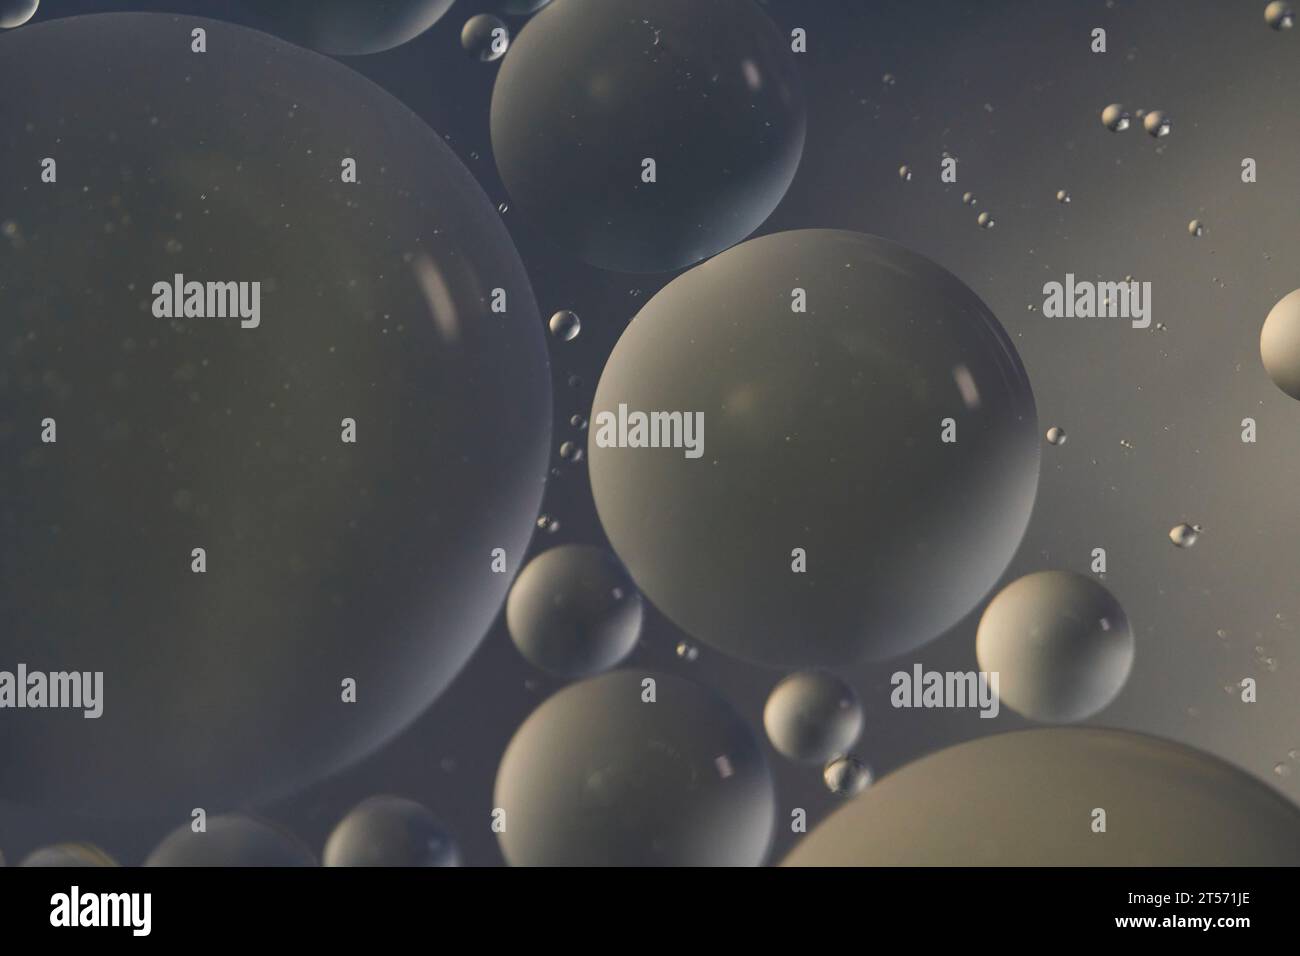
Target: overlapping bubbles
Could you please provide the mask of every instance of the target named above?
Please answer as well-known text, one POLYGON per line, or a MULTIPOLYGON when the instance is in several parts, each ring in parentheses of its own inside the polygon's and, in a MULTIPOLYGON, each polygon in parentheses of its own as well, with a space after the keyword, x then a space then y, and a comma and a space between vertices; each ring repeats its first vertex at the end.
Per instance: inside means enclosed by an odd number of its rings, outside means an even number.
POLYGON ((335 770, 387 740, 420 713, 459 672, 503 603, 509 578, 490 567, 496 547, 517 567, 532 532, 548 462, 551 401, 544 332, 523 267, 493 206, 438 136, 389 95, 342 65, 256 32, 218 22, 149 14, 111 14, 34 24, 0 40, 0 83, 31 120, 0 128, 0 172, 10 189, 0 250, 5 369, 0 390, 0 660, 44 671, 104 672, 102 717, 88 721, 76 710, 32 710, 8 721, 0 750, 0 796, 102 814, 171 813, 176 817, 286 792, 335 770), (258 326, 242 328, 241 318, 157 316, 179 276, 191 283, 260 283, 258 326), (196 24, 208 30, 208 54, 193 56, 188 38, 196 24), (57 184, 36 182, 41 157, 57 159, 57 184), (357 161, 356 183, 343 179, 347 157, 357 161), (345 680, 355 682, 355 703, 342 704, 345 680), (492 312, 498 289, 508 310, 492 312))

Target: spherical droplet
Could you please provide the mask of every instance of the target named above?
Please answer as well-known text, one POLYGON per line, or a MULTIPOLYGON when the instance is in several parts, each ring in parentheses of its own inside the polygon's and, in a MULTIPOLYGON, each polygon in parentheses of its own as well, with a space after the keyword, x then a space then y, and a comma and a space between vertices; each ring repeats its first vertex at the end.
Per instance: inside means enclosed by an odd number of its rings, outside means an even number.
POLYGON ((552 335, 562 341, 571 341, 577 338, 581 330, 581 320, 575 312, 568 310, 561 310, 554 313, 549 322, 549 329, 552 335))
POLYGON ((22 867, 79 868, 84 867, 115 867, 119 865, 113 858, 96 846, 86 843, 61 843, 40 848, 31 852, 18 865, 22 867))
POLYGON ((1276 386, 1292 398, 1300 400, 1300 288, 1283 297, 1270 311, 1263 325, 1260 340, 1261 359, 1267 373, 1276 386))
POLYGON ((1189 548, 1195 545, 1203 529, 1199 526, 1186 523, 1181 523, 1170 529, 1169 539, 1176 546, 1180 548, 1189 548))
POLYGON ((1171 121, 1165 112, 1160 110, 1154 110, 1147 113, 1142 121, 1145 129, 1152 137, 1159 138, 1167 136, 1173 130, 1171 121))
POLYGON ((1198 219, 1193 219, 1188 224, 1187 228, 1189 235, 1196 237, 1200 237, 1204 234, 1205 228, 1203 223, 1198 219))
POLYGON ((549 237, 595 266, 616 271, 645 273, 675 270, 713 255, 745 238, 767 218, 789 187, 802 154, 807 121, 790 41, 752 0, 657 0, 649 9, 639 0, 551 3, 521 29, 497 77, 491 105, 491 137, 499 171, 518 210, 534 218, 549 237))
POLYGON ((685 641, 677 643, 675 651, 677 657, 688 662, 693 662, 699 658, 699 649, 685 641))
POLYGON ((1287 764, 1283 762, 1279 762, 1274 766, 1273 770, 1276 775, 1280 777, 1290 777, 1293 771, 1291 767, 1287 764))
POLYGON ((924 643, 950 627, 988 593, 1020 544, 1035 498, 1041 449, 1032 392, 1014 347, 991 311, 959 280, 933 262, 887 240, 844 231, 810 230, 774 234, 744 243, 677 278, 650 300, 627 327, 606 364, 594 400, 587 455, 595 503, 608 538, 643 593, 691 638, 735 656, 779 666, 803 667, 890 656, 924 643), (806 292, 807 321, 791 321, 796 288, 806 292), (659 447, 650 447, 650 412, 659 416, 659 447), (960 440, 945 443, 943 419, 951 417, 960 440))
POLYGON ((316 860, 309 850, 296 839, 273 825, 240 813, 207 817, 205 832, 195 832, 189 822, 180 825, 161 841, 145 861, 145 867, 289 867, 316 866, 316 860))
POLYGON ((976 198, 973 192, 968 191, 962 194, 962 202, 967 205, 972 205, 976 204, 976 198))
POLYGON ((863 711, 856 694, 845 682, 825 671, 808 670, 791 674, 773 688, 766 703, 763 718, 768 737, 775 749, 788 758, 797 761, 824 764, 834 757, 846 754, 858 739, 863 725, 863 711))
POLYGON ((1284 0, 1274 0, 1265 7, 1264 15, 1267 24, 1274 30, 1282 30, 1291 29, 1295 22, 1295 15, 1292 5, 1284 0))
POLYGON ((561 525, 558 519, 548 515, 543 514, 538 517, 536 524, 537 528, 548 533, 555 533, 560 529, 561 525))
POLYGON ((571 441, 567 441, 562 443, 559 449, 559 454, 562 459, 571 463, 576 463, 582 460, 584 453, 581 445, 571 441))
POLYGON ((1046 431, 1046 440, 1051 444, 1057 446, 1065 444, 1068 439, 1066 431, 1058 426, 1053 426, 1046 431))
POLYGON ((983 229, 992 229, 996 225, 995 221, 989 212, 985 211, 979 214, 977 218, 977 224, 983 229))
POLYGON ((576 414, 570 417, 570 426, 578 430, 586 430, 588 427, 587 419, 581 415, 576 414))
MULTIPOLYGON (((89 812, 184 819, 192 808, 261 804, 339 770, 383 744, 428 708, 477 648, 505 599, 510 576, 490 572, 491 551, 525 552, 551 455, 551 382, 546 336, 524 268, 492 203, 447 145, 404 104, 341 63, 242 26, 149 13, 109 13, 36 22, 0 37, 0 90, 22 90, 31 117, 75 117, 76 132, 58 146, 60 167, 104 170, 106 188, 15 191, 0 217, 43 224, 0 258, 0 279, 7 350, 0 386, 0 422, 42 421, 59 404, 84 454, 0 455, 0 553, 25 556, 23 574, 0 573, 0 662, 30 661, 24 649, 39 647, 42 671, 103 672, 106 704, 98 720, 69 720, 67 710, 33 710, 5 723, 0 798, 89 812), (175 308, 175 294, 151 295, 152 281, 178 275, 196 285, 238 284, 259 307, 257 328, 243 328, 222 297, 210 317, 154 318, 149 306, 175 308), (339 180, 342 143, 361 150, 365 201, 339 180), (492 321, 484 290, 507 290, 510 321, 492 321), (202 23, 210 53, 191 53, 189 29, 202 23), (107 240, 86 224, 130 219, 107 240), (285 173, 317 166, 327 156, 332 178, 285 173), (381 157, 385 172, 367 180, 365 156, 381 157), (348 677, 359 686, 357 705, 341 702, 348 677), (123 278, 122 263, 139 264, 134 291, 123 278), (188 492, 191 511, 173 508, 178 487, 188 492), (196 571, 195 547, 205 548, 206 571, 196 571)), ((0 181, 16 182, 26 134, 15 124, 0 130, 0 181)), ((352 10, 412 8, 410 4, 346 4, 352 10)))
POLYGON ((1113 103, 1104 108, 1101 114, 1101 121, 1106 128, 1113 132, 1123 131, 1129 128, 1131 120, 1130 115, 1121 104, 1113 103))
POLYGON ((468 19, 462 29, 460 40, 463 49, 472 56, 484 62, 489 62, 497 60, 506 53, 510 42, 510 35, 505 23, 497 17, 490 14, 478 14, 468 19))
POLYGON ((395 796, 376 796, 364 800, 348 813, 330 834, 324 849, 323 865, 329 867, 452 867, 460 865, 460 855, 457 845, 429 810, 415 801, 395 796))
POLYGON ((775 815, 775 792, 761 747, 744 721, 715 692, 678 675, 622 670, 568 686, 545 701, 519 728, 505 751, 496 778, 494 806, 505 811, 507 826, 497 834, 506 860, 514 866, 757 866, 765 859, 772 835, 775 815))
POLYGON ((605 550, 596 547, 570 544, 549 549, 531 560, 519 575, 510 592, 506 610, 507 627, 518 650, 532 664, 554 675, 570 679, 590 676, 612 668, 630 653, 639 638, 643 613, 641 597, 623 569, 605 550))
POLYGON ((1294 866, 1300 849, 1300 810, 1270 786, 1216 758, 1169 741, 1118 730, 1058 727, 989 735, 927 755, 880 779, 864 794, 840 808, 802 839, 784 860, 786 866, 1152 866, 1294 866), (1105 809, 1107 833, 1094 832, 1095 808, 1105 809))
POLYGON ((1059 189, 1056 194, 1056 200, 1062 204, 1068 204, 1072 201, 1070 193, 1064 189, 1059 189))
POLYGON ((982 671, 999 674, 998 695, 1002 702, 1024 716, 1044 722, 1068 722, 1082 720, 1105 708, 1123 688, 1132 666, 1135 642, 1125 613, 1113 596, 1093 579, 1068 571, 1045 571, 1028 574, 1005 587, 990 602, 979 622, 975 648, 982 671))
POLYGON ((235 7, 249 24, 322 52, 339 55, 363 55, 385 51, 410 41, 432 27, 452 5, 453 0, 386 0, 382 2, 347 0, 236 0, 235 7))
POLYGON ((0 0, 0 29, 11 29, 21 26, 29 21, 35 14, 39 5, 39 0, 0 0))
POLYGON ((905 181, 910 181, 913 177, 913 172, 910 166, 906 165, 899 166, 898 174, 900 178, 905 181))
POLYGON ((872 782, 872 772, 861 762, 853 756, 841 756, 829 762, 824 768, 823 779, 828 790, 836 795, 846 797, 855 796, 865 790, 872 782))

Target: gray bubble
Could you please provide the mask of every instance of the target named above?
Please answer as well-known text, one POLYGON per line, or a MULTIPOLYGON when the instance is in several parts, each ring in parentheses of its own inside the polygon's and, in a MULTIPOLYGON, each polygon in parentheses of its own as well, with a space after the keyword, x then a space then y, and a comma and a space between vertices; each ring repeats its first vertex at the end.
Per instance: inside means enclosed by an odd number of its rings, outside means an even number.
POLYGON ((39 5, 39 0, 0 0, 0 29, 11 29, 21 26, 29 21, 35 14, 39 5))
POLYGON ((1115 598, 1094 579, 1068 571, 1042 571, 1023 576, 1002 589, 987 606, 977 628, 976 651, 982 671, 999 674, 998 696, 1002 702, 1024 716, 1044 722, 1071 722, 1087 718, 1109 705, 1124 686, 1133 664, 1134 640, 1127 617, 1115 598))
POLYGON ((1262 362, 1269 377, 1280 390, 1294 399, 1300 400, 1300 288, 1280 299, 1269 313, 1262 328, 1260 339, 1260 350, 1262 362))
POLYGON ((641 596, 617 561, 600 548, 581 545, 563 545, 543 552, 526 565, 511 589, 506 608, 507 627, 518 650, 529 662, 559 677, 576 678, 589 676, 612 668, 630 653, 639 638, 643 613, 641 596))
POLYGON ((904 165, 899 167, 898 174, 900 178, 905 181, 910 181, 913 177, 913 172, 910 166, 904 165))
POLYGON ((1128 732, 1087 728, 1044 728, 979 738, 926 756, 879 780, 866 793, 842 807, 807 835, 784 860, 786 866, 1151 866, 1293 866, 1300 857, 1300 811, 1278 793, 1241 770, 1179 744, 1128 732), (1106 833, 1092 831, 1094 808, 1106 810, 1106 833))
POLYGON ((973 192, 967 191, 962 195, 962 203, 969 205, 975 205, 977 200, 973 192))
POLYGON ((1040 446, 1032 391, 1014 347, 991 312, 966 286, 938 265, 887 240, 843 231, 813 230, 769 235, 743 244, 678 277, 649 301, 626 329, 603 370, 594 403, 587 458, 596 507, 609 540, 645 596, 692 638, 735 656, 778 666, 829 665, 866 657, 886 657, 925 643, 951 626, 988 593, 1020 544, 1037 489, 1040 446), (688 458, 682 448, 601 447, 621 403, 631 410, 700 413, 705 424, 701 458, 688 458), (794 288, 807 292, 807 316, 791 314, 794 288), (958 441, 943 443, 941 422, 955 420, 958 441), (806 571, 795 571, 796 548, 805 552, 806 571))
POLYGON ((650 8, 637 0, 566 0, 546 7, 522 29, 498 75, 491 105, 491 136, 498 168, 516 206, 535 220, 551 239, 598 267, 624 272, 662 272, 684 267, 742 240, 765 220, 789 188, 802 153, 807 118, 788 40, 751 0, 657 0, 650 8), (655 160, 656 181, 644 182, 646 158, 655 160))
POLYGON ((378 53, 408 42, 432 27, 452 5, 453 0, 339 0, 236 0, 235 7, 250 24, 321 52, 340 55, 358 55, 378 53))
POLYGON ((1058 426, 1053 426, 1047 430, 1045 438, 1051 445, 1059 446, 1065 444, 1068 439, 1066 431, 1058 426))
POLYGON ((91 867, 115 867, 119 865, 113 858, 96 846, 86 843, 62 843, 35 849, 19 863, 20 867, 72 868, 91 867))
POLYGON ((548 323, 549 330, 554 337, 562 341, 568 342, 577 338, 581 330, 581 320, 575 312, 568 310, 561 310, 554 313, 548 323))
POLYGON ((1203 529, 1199 526, 1186 523, 1180 523, 1172 528, 1169 533, 1170 541, 1179 548, 1189 548, 1195 545, 1203 529))
POLYGON ((562 443, 559 449, 559 454, 562 459, 571 463, 576 463, 581 461, 584 456, 582 446, 572 441, 567 441, 562 443))
MULTIPOLYGON (((109 814, 184 816, 192 808, 275 798, 340 769, 382 744, 422 713, 472 655, 504 602, 509 582, 484 559, 496 546, 521 555, 529 542, 552 452, 547 341, 524 269, 491 202, 442 140, 393 97, 342 64, 253 30, 199 18, 132 12, 36 22, 0 39, 0 89, 22 88, 39 137, 60 135, 59 158, 97 187, 15 191, 2 216, 43 225, 0 259, 7 351, 0 387, 0 421, 33 423, 6 439, 0 475, 0 661, 40 661, 43 670, 104 672, 104 715, 86 723, 52 708, 6 725, 0 795, 15 800, 109 814), (261 319, 255 330, 225 318, 155 319, 150 285, 178 273, 188 281, 261 281, 261 319), (338 181, 340 143, 363 144, 362 189, 338 181), (484 289, 507 289, 511 321, 488 321, 484 289), (218 54, 191 54, 187 31, 199 25, 218 54), (59 444, 42 445, 38 422, 56 416, 59 444), (358 702, 341 703, 343 678, 357 680, 358 702), (357 444, 341 442, 343 418, 357 421, 357 444), (192 573, 193 548, 206 549, 207 573, 192 573), (130 225, 103 236, 97 225, 126 218, 130 225), (182 248, 169 254, 161 237, 176 236, 182 248), (296 105, 311 122, 285 120, 296 105), (178 488, 193 506, 178 512, 178 488)), ((15 183, 26 177, 30 150, 22 123, 0 127, 0 178, 15 183)))
POLYGON ((1200 237, 1204 234, 1205 230, 1204 224, 1198 219, 1193 219, 1188 223, 1187 230, 1189 234, 1194 237, 1200 237))
POLYGON ((560 530, 561 524, 558 519, 548 515, 543 514, 538 517, 536 524, 537 528, 548 533, 554 533, 560 530))
POLYGON ((861 704, 851 687, 837 677, 824 671, 811 670, 792 673, 775 686, 768 697, 763 714, 764 726, 772 746, 785 757, 796 761, 824 764, 834 757, 846 754, 860 736, 864 719, 861 704))
POLYGON ((1294 10, 1290 3, 1283 0, 1274 0, 1265 7, 1264 16, 1267 24, 1274 30, 1283 30, 1290 29, 1294 26, 1295 20, 1294 10))
POLYGON ((143 865, 151 867, 306 867, 318 865, 312 853, 296 839, 275 826, 243 814, 233 813, 208 817, 205 832, 195 832, 190 823, 182 824, 165 837, 148 857, 143 865))
POLYGON ((977 218, 977 224, 983 229, 992 229, 997 224, 989 212, 985 211, 980 213, 977 218))
POLYGON ((484 62, 496 61, 505 54, 510 42, 509 32, 503 21, 489 14, 479 14, 466 21, 462 30, 460 40, 463 49, 472 56, 484 62))
POLYGON ((678 658, 688 662, 693 662, 699 659, 699 649, 687 642, 683 641, 676 645, 675 652, 678 658))
POLYGON ((570 425, 577 430, 586 430, 588 426, 587 419, 580 415, 576 414, 570 417, 570 425))
POLYGON ((395 796, 374 796, 363 801, 347 814, 331 833, 326 843, 322 863, 328 867, 452 867, 460 865, 460 854, 455 842, 428 809, 415 801, 395 796))
POLYGON ((1101 114, 1101 121, 1108 130, 1115 132, 1127 130, 1131 124, 1130 115, 1121 104, 1113 103, 1104 108, 1101 114))
POLYGON ((1161 138, 1169 135, 1172 130, 1172 122, 1164 111, 1154 110, 1147 113, 1142 121, 1145 129, 1152 137, 1161 138))
POLYGON ((1058 203, 1065 204, 1071 203, 1072 198, 1068 190, 1061 189, 1056 192, 1056 199, 1058 203))
POLYGON ((498 836, 504 856, 514 866, 755 866, 763 863, 774 829, 775 793, 761 748, 748 727, 715 692, 682 677, 662 673, 622 670, 567 687, 544 702, 521 726, 506 749, 496 778, 494 805, 506 812, 506 827, 498 836), (643 680, 654 680, 655 702, 643 702, 643 680))
POLYGON ((828 790, 836 795, 846 797, 855 796, 865 790, 872 783, 872 773, 861 761, 851 756, 843 756, 830 761, 824 769, 823 780, 828 790))

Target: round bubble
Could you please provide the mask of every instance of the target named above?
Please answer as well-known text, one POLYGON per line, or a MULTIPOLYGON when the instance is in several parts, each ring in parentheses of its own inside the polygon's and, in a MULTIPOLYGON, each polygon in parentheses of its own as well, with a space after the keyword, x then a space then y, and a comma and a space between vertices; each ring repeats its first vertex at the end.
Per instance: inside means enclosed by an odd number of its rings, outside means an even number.
POLYGON ((1205 229, 1204 224, 1198 219, 1193 219, 1188 223, 1187 230, 1190 235, 1197 238, 1203 236, 1205 229))
POLYGON ((205 832, 195 832, 191 823, 182 824, 165 837, 148 857, 143 865, 153 867, 308 867, 318 865, 312 853, 296 839, 275 826, 243 814, 233 813, 207 818, 205 832))
POLYGON ((521 726, 506 749, 496 778, 494 805, 506 813, 507 826, 498 835, 503 853, 511 865, 566 866, 757 866, 764 860, 773 834, 775 807, 774 785, 757 739, 729 705, 709 689, 681 677, 660 673, 621 670, 567 687, 544 702, 521 726))
POLYGON ((1189 548, 1195 545, 1203 529, 1199 526, 1186 523, 1181 523, 1172 528, 1169 533, 1169 538, 1174 545, 1181 548, 1189 548))
POLYGON ((508 28, 500 19, 489 14, 479 14, 466 21, 462 30, 460 39, 463 49, 476 58, 485 62, 495 61, 506 53, 510 40, 508 28))
POLYGON ((561 341, 571 341, 577 338, 581 330, 581 319, 575 312, 568 310, 560 310, 553 314, 548 324, 548 328, 553 336, 561 341))
POLYGON ((1068 439, 1067 432, 1062 428, 1058 426, 1051 426, 1046 433, 1046 439, 1051 445, 1058 446, 1065 444, 1068 439))
POLYGON ((1068 190, 1061 189, 1056 192, 1056 200, 1062 204, 1070 204, 1072 201, 1072 197, 1068 190))
POLYGON ((837 677, 824 671, 810 670, 791 674, 773 688, 766 703, 763 718, 768 737, 773 747, 784 756, 797 761, 823 764, 834 757, 846 754, 860 736, 864 719, 861 704, 852 688, 837 677))
POLYGON ((789 41, 751 0, 658 0, 649 6, 636 0, 556 0, 523 27, 498 75, 491 105, 491 137, 500 174, 514 202, 551 238, 591 264, 614 271, 648 273, 674 270, 708 257, 746 237, 768 217, 791 183, 804 147, 806 116, 789 41))
POLYGON ((1101 114, 1101 121, 1108 130, 1115 132, 1127 130, 1131 123, 1130 115, 1121 104, 1115 103, 1105 107, 1101 114))
POLYGON ((1127 732, 1086 728, 1043 728, 980 738, 928 755, 879 780, 867 792, 834 813, 797 844, 783 862, 789 866, 1293 866, 1300 857, 1300 810, 1266 785, 1222 761, 1173 742, 1127 732), (1091 826, 1096 807, 1106 811, 1106 834, 1098 835, 1091 826))
POLYGON ((58 138, 58 188, 15 190, 3 212, 24 238, 0 256, 5 362, 0 398, 0 661, 104 675, 102 717, 88 721, 69 709, 32 710, 6 729, 0 796, 105 815, 185 815, 282 795, 364 756, 402 729, 433 701, 475 650, 505 600, 508 576, 491 573, 493 548, 521 557, 531 536, 550 456, 550 381, 545 336, 526 275, 496 210, 441 138, 383 90, 336 62, 241 26, 158 14, 108 14, 36 23, 0 40, 0 88, 21 92, 28 121, 0 127, 0 177, 25 182, 30 160, 58 138), (177 37, 201 24, 221 56, 196 56, 177 37), (358 182, 341 182, 340 143, 358 145, 358 182), (492 288, 507 290, 511 322, 489 321, 492 288), (360 687, 355 703, 340 705, 344 677, 360 687))
POLYGON ((836 795, 846 797, 855 796, 867 788, 872 783, 872 773, 861 761, 851 756, 843 756, 830 761, 826 766, 823 773, 823 780, 828 790, 836 795))
POLYGON ((1265 8, 1264 16, 1267 24, 1275 30, 1283 30, 1293 28, 1295 21, 1294 10, 1290 3, 1285 0, 1272 0, 1265 8))
POLYGON ((19 867, 79 868, 84 867, 115 867, 119 865, 113 858, 95 845, 84 843, 61 843, 34 850, 21 861, 19 867))
POLYGON ((382 52, 408 42, 432 27, 452 5, 453 0, 277 0, 236 0, 235 7, 244 22, 321 52, 339 55, 358 55, 382 52))
POLYGON ((460 865, 460 854, 456 844, 429 810, 415 801, 395 796, 375 796, 362 801, 334 828, 325 845, 323 865, 329 867, 452 867, 460 865))
POLYGON ((1172 130, 1172 123, 1167 114, 1160 110, 1154 110, 1147 113, 1143 119, 1143 126, 1150 135, 1156 138, 1161 138, 1169 135, 1172 130))
POLYGON ((979 298, 944 268, 890 241, 850 232, 811 230, 776 234, 747 242, 676 278, 646 304, 618 341, 598 384, 588 442, 589 472, 598 513, 613 547, 647 598, 692 637, 732 655, 775 666, 804 667, 895 655, 933 639, 971 610, 991 590, 1020 543, 1035 499, 1041 453, 1031 386, 1009 337, 979 298))
POLYGON ((996 222, 990 213, 986 211, 980 213, 977 218, 977 224, 983 229, 992 229, 996 224, 996 222))
POLYGON ((0 29, 11 29, 21 26, 29 21, 36 13, 39 5, 39 0, 0 0, 0 29))
POLYGON ((1068 571, 1043 571, 1024 576, 1005 587, 989 604, 979 622, 976 641, 977 655, 982 671, 999 674, 998 694, 1001 702, 1030 719, 1048 722, 1071 722, 1087 718, 1109 705, 1124 686, 1134 661, 1134 638, 1125 613, 1113 596, 1094 579, 1068 571))
POLYGON ((1263 364, 1269 377, 1279 389, 1292 398, 1300 400, 1300 288, 1283 297, 1270 311, 1263 325, 1260 340, 1260 351, 1263 364))
POLYGON ((506 610, 507 629, 520 652, 529 662, 559 677, 574 678, 590 676, 612 668, 630 653, 639 638, 643 613, 641 596, 619 563, 603 549, 584 545, 564 545, 550 549, 532 559, 519 575, 510 592, 506 610))

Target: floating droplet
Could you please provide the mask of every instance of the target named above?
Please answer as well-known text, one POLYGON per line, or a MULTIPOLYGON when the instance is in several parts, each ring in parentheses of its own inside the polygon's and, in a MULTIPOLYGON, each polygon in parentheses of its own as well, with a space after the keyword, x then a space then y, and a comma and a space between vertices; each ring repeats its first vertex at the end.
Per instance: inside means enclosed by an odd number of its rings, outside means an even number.
POLYGON ((1143 125, 1146 131, 1153 137, 1162 138, 1170 134, 1172 130, 1172 124, 1167 114, 1160 110, 1152 110, 1143 119, 1143 125))
POLYGON ((962 195, 962 202, 967 205, 974 205, 977 201, 973 192, 967 191, 962 195))
POLYGON ((842 756, 833 760, 826 765, 823 772, 823 780, 828 790, 837 795, 847 797, 857 795, 866 789, 872 782, 872 773, 863 763, 853 756, 842 756))
POLYGON ((412 800, 393 796, 375 796, 362 801, 342 819, 329 836, 325 846, 322 863, 327 867, 453 867, 460 865, 460 855, 456 844, 428 809, 412 800))
POLYGON ((1281 762, 1274 765, 1273 772, 1280 777, 1288 777, 1292 775, 1293 770, 1288 764, 1281 762))
POLYGON ((692 662, 698 659, 699 655, 699 651, 697 647, 684 641, 677 643, 675 651, 677 656, 685 661, 692 662))
POLYGON ((561 444, 559 451, 560 457, 564 460, 572 463, 576 463, 582 460, 584 453, 582 447, 576 443, 571 441, 567 441, 561 444))
POLYGON ((913 172, 910 166, 906 165, 899 166, 898 174, 901 179, 905 181, 910 181, 913 177, 913 172))
POLYGON ((1169 533, 1169 538, 1174 545, 1180 548, 1189 548, 1195 545, 1203 529, 1199 526, 1186 523, 1180 523, 1172 528, 1169 533))
POLYGON ((1200 237, 1204 234, 1205 228, 1203 223, 1198 219, 1193 219, 1188 224, 1187 229, 1189 234, 1194 237, 1200 237))
POLYGON ((1125 131, 1129 128, 1131 120, 1130 115, 1121 104, 1113 103, 1104 108, 1101 114, 1101 121, 1106 128, 1113 132, 1125 131))
POLYGON ((538 529, 550 533, 556 533, 560 528, 560 523, 557 519, 545 514, 543 514, 538 517, 536 524, 538 529))
POLYGON ((996 225, 995 221, 989 212, 985 211, 986 212, 981 212, 977 218, 977 224, 983 229, 991 229, 996 225))
POLYGON ((1046 431, 1046 438, 1049 443, 1053 445, 1058 446, 1065 444, 1068 439, 1066 431, 1058 426, 1053 426, 1046 431))
POLYGON ((1262 328, 1260 339, 1260 351, 1263 364, 1268 375, 1277 387, 1292 398, 1300 400, 1300 288, 1283 297, 1270 311, 1262 328))
POLYGON ((581 415, 576 414, 570 417, 570 426, 578 430, 586 430, 588 427, 588 422, 586 418, 581 415))
POLYGON ((312 853, 295 838, 275 826, 240 812, 208 817, 206 831, 196 833, 188 822, 180 825, 162 840, 145 861, 145 867, 309 867, 317 865, 312 853))
POLYGON ((1294 27, 1295 19, 1294 11, 1290 3, 1283 0, 1274 0, 1266 6, 1264 14, 1266 22, 1273 30, 1284 30, 1294 27))
POLYGON ((549 329, 551 334, 562 341, 571 341, 577 338, 581 330, 581 321, 577 314, 569 310, 560 310, 553 314, 549 322, 549 329))
POLYGON ((27 23, 37 11, 39 4, 39 0, 0 0, 0 29, 12 29, 27 23))
POLYGON ((837 677, 825 671, 809 670, 791 674, 776 685, 768 696, 763 715, 764 725, 773 747, 790 760, 821 764, 846 753, 856 742, 861 732, 864 718, 861 705, 852 688, 837 677))
POLYGON ((1068 204, 1072 201, 1070 193, 1064 189, 1059 189, 1056 194, 1056 200, 1062 204, 1068 204))
POLYGON ((509 31, 504 22, 490 14, 479 14, 466 21, 462 30, 460 40, 463 49, 472 56, 484 62, 495 61, 505 54, 511 41, 509 31))

